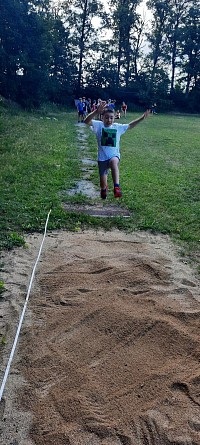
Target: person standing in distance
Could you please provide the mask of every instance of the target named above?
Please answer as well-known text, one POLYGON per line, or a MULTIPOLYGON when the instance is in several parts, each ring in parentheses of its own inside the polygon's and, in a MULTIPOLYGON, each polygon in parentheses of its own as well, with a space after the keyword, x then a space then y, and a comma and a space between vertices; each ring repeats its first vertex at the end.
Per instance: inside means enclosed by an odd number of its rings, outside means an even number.
POLYGON ((126 119, 127 106, 125 102, 124 101, 122 103, 121 110, 123 113, 123 115, 126 119))

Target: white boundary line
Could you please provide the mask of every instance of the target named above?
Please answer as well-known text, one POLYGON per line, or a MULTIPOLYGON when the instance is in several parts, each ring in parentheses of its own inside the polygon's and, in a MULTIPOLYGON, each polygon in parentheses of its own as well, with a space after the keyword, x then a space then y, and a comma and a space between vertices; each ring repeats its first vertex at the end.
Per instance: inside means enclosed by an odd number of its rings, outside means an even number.
POLYGON ((32 285, 33 280, 34 278, 35 272, 41 253, 46 234, 48 222, 51 211, 52 210, 50 210, 47 216, 45 227, 44 234, 40 247, 39 251, 32 273, 29 285, 25 302, 18 326, 13 345, 11 351, 10 355, 4 375, 0 390, 0 401, 1 401, 6 383, 9 373, 10 368, 13 358, 17 344, 18 339, 20 332, 24 316, 28 302, 32 285))

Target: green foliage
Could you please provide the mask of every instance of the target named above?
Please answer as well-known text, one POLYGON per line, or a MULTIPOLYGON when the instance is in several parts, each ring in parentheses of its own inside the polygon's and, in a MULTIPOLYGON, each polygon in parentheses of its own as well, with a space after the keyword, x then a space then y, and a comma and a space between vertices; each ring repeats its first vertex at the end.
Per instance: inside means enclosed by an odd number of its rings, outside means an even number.
POLYGON ((87 59, 90 58, 91 60, 91 53, 96 47, 98 51, 97 39, 97 35, 98 31, 95 29, 95 25, 93 23, 93 19, 101 17, 102 7, 102 3, 95 0, 91 2, 84 0, 74 0, 72 7, 69 7, 67 11, 67 20, 69 28, 71 32, 71 50, 75 55, 78 67, 78 71, 77 78, 75 81, 75 90, 79 92, 83 83, 83 74, 85 70, 85 66, 87 63, 87 59))
POLYGON ((141 15, 137 12, 138 0, 110 0, 108 4, 109 12, 104 10, 102 2, 82 0, 70 1, 54 5, 48 0, 34 0, 30 2, 18 0, 0 0, 1 13, 0 18, 0 94, 21 104, 25 109, 40 108, 44 102, 49 101, 65 105, 72 102, 75 95, 82 94, 86 87, 90 90, 88 97, 91 97, 90 91, 99 91, 98 97, 119 99, 123 88, 125 94, 130 92, 130 105, 143 105, 155 101, 161 105, 165 101, 173 100, 174 106, 190 112, 199 112, 199 74, 200 70, 199 59, 199 9, 197 0, 169 0, 165 2, 158 0, 151 0, 147 2, 153 16, 150 28, 147 32, 147 25, 141 15), (179 77, 183 97, 182 101, 175 90, 175 80, 179 77), (149 51, 143 51, 143 39, 147 37, 149 51), (95 18, 99 23, 99 29, 95 22, 95 18), (108 38, 108 28, 111 33, 108 38))
POLYGON ((174 0, 168 0, 166 3, 161 0, 148 0, 147 5, 151 9, 153 14, 152 29, 148 34, 151 49, 150 56, 152 63, 150 82, 148 87, 149 91, 155 90, 156 82, 155 75, 156 69, 160 64, 165 67, 165 72, 168 76, 170 70, 170 94, 174 94, 175 80, 178 73, 182 72, 181 78, 185 86, 186 98, 193 86, 199 75, 199 25, 199 6, 197 0, 179 0, 178 2, 174 0))
POLYGON ((45 22, 40 15, 34 11, 29 10, 28 2, 15 1, 11 0, 4 2, 1 1, 1 29, 0 33, 1 41, 0 72, 1 88, 0 92, 6 96, 25 104, 27 102, 37 106, 44 97, 43 91, 44 89, 44 81, 47 71, 47 65, 49 58, 49 41, 46 30, 45 22), (17 75, 20 70, 22 75, 17 75))

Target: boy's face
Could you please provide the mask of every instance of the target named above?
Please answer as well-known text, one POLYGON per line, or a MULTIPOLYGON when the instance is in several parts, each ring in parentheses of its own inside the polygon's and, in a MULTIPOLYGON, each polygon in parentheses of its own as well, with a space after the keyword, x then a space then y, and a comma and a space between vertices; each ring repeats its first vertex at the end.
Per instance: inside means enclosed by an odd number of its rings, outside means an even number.
POLYGON ((102 119, 103 122, 105 127, 108 127, 112 125, 114 121, 114 113, 110 112, 105 112, 105 114, 103 114, 102 119))

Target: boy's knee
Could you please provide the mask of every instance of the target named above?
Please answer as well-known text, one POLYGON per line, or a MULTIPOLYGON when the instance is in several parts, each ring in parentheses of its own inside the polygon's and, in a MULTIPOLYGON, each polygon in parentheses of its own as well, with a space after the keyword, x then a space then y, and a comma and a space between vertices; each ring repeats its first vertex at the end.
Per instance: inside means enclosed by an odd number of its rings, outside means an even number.
POLYGON ((119 158, 118 157, 114 157, 110 159, 110 166, 114 166, 112 167, 117 166, 118 166, 119 162, 119 158))

